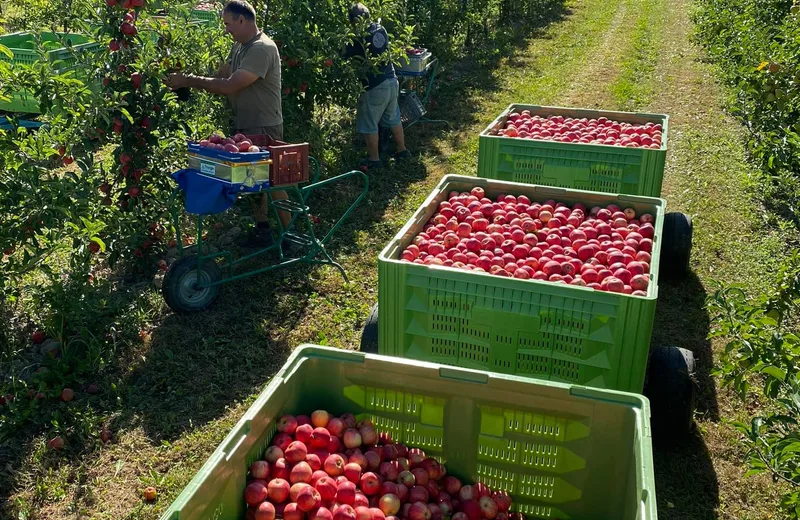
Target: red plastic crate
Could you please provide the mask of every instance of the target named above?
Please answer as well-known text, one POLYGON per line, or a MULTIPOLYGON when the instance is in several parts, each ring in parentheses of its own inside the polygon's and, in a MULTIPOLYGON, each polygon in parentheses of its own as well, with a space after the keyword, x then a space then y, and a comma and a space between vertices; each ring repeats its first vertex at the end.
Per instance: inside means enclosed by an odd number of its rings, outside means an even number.
POLYGON ((270 167, 270 186, 276 186, 296 184, 309 181, 309 143, 290 144, 274 139, 267 135, 253 135, 248 137, 254 145, 268 148, 270 152, 272 163, 270 167))

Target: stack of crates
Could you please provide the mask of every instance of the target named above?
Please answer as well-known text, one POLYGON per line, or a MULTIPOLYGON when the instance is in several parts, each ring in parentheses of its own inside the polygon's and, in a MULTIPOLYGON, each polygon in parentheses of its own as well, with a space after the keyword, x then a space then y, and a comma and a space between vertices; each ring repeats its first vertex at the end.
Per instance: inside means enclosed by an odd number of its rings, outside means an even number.
MULTIPOLYGON (((88 37, 77 34, 44 32, 39 35, 46 52, 47 59, 56 65, 59 71, 64 72, 76 69, 78 64, 72 51, 92 51, 100 48, 99 44, 90 41, 88 37)), ((11 58, 0 52, 0 60, 9 62, 13 65, 33 65, 41 59, 37 51, 37 42, 36 35, 26 32, 18 32, 0 36, 0 44, 8 48, 13 55, 11 58)), ((27 92, 11 92, 9 101, 0 101, 0 111, 35 114, 41 113, 37 99, 27 92)))

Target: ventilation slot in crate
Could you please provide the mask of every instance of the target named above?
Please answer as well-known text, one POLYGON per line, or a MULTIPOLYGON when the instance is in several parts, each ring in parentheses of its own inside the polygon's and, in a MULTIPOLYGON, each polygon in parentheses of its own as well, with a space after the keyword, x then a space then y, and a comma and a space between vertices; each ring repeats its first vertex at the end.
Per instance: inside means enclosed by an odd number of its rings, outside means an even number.
POLYGON ((520 348, 525 349, 547 350, 548 352, 551 348, 549 342, 546 337, 543 336, 534 338, 528 337, 520 336, 518 340, 518 344, 520 348))
POLYGON ((541 325, 544 330, 545 327, 551 330, 558 329, 568 329, 571 331, 584 332, 587 324, 584 320, 577 316, 555 309, 544 310, 540 313, 541 325))
POLYGON ((454 316, 450 316, 439 314, 431 314, 431 328, 433 332, 458 333, 459 329, 460 319, 454 316))
POLYGON ((521 476, 520 488, 519 492, 524 496, 542 499, 552 499, 554 495, 556 480, 554 477, 538 475, 528 475, 526 474, 521 476))
POLYGON ((525 443, 521 462, 526 466, 546 470, 551 470, 556 468, 558 464, 558 446, 534 443, 525 443))
POLYGON ((493 362, 493 366, 503 372, 507 372, 509 370, 513 368, 511 360, 507 360, 495 358, 493 362))
POLYGON ((491 348, 489 347, 462 342, 460 346, 459 355, 459 359, 462 361, 468 360, 472 362, 484 365, 488 364, 490 360, 490 356, 491 348))
POLYGON ((430 339, 431 347, 431 355, 439 357, 454 357, 458 356, 459 346, 459 342, 454 340, 450 340, 435 338, 430 339))
POLYGON ((576 363, 555 359, 557 360, 553 360, 553 366, 552 375, 559 379, 571 381, 578 381, 579 377, 579 370, 580 366, 576 363))
POLYGON ((549 374, 549 369, 550 361, 548 357, 539 356, 523 353, 517 353, 517 374, 549 374))
POLYGON ((577 357, 581 357, 583 353, 583 340, 581 339, 568 336, 555 334, 551 335, 545 334, 550 337, 551 342, 554 351, 577 357))

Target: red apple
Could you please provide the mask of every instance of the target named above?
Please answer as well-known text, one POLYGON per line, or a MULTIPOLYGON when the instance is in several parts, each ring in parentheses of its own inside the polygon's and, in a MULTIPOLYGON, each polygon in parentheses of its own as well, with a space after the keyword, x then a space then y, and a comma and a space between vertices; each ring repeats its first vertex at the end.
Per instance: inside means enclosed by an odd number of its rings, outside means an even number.
POLYGON ((280 478, 285 480, 289 480, 290 470, 290 466, 285 458, 279 458, 271 467, 270 473, 272 478, 280 478))
POLYGON ((355 502, 356 488, 355 484, 349 481, 340 483, 337 488, 337 493, 336 500, 340 503, 351 505, 355 502))
POLYGON ((336 508, 333 514, 333 520, 356 520, 356 514, 354 509, 350 505, 344 504, 336 508))
POLYGON ((290 484, 286 480, 279 478, 275 478, 269 482, 267 487, 269 500, 276 504, 280 504, 284 502, 289 498, 290 490, 290 484))
POLYGON ((308 453, 306 445, 300 441, 291 442, 285 451, 285 459, 290 463, 294 464, 305 461, 306 457, 308 453))
POLYGON ((302 520, 304 516, 304 512, 299 509, 296 503, 289 503, 284 507, 283 514, 283 520, 302 520))
POLYGON ((278 446, 271 446, 267 448, 264 459, 270 464, 274 464, 277 460, 284 457, 283 450, 278 446))
POLYGON ((290 434, 290 435, 294 433, 298 426, 297 420, 294 416, 288 415, 283 415, 278 421, 276 425, 278 432, 290 434))
POLYGON ((306 462, 302 461, 293 466, 290 472, 290 483, 294 484, 299 482, 310 483, 313 471, 310 465, 306 462))
POLYGON ((349 429, 345 431, 343 439, 345 447, 349 449, 360 447, 362 444, 362 440, 361 435, 358 430, 353 429, 349 429))
POLYGON ((259 482, 253 482, 246 487, 244 494, 244 498, 246 503, 251 506, 256 506, 267 499, 267 487, 263 484, 259 482))
POLYGON ((412 504, 409 510, 408 516, 409 520, 431 520, 431 513, 429 509, 425 503, 417 502, 412 504))
POLYGON ((255 479, 267 480, 269 477, 270 468, 268 462, 259 460, 252 463, 250 467, 250 476, 255 479))
POLYGON ((308 486, 299 491, 297 498, 297 502, 298 508, 302 511, 307 512, 319 506, 321 499, 319 492, 315 488, 308 486))
POLYGON ((344 466, 343 473, 346 478, 350 481, 356 484, 360 482, 362 469, 360 465, 355 463, 349 463, 344 466))
POLYGON ((378 493, 381 489, 381 482, 377 475, 371 472, 367 472, 361 476, 360 481, 360 487, 364 494, 368 496, 372 496, 378 493))
POLYGON ((483 518, 490 519, 494 519, 498 512, 498 506, 496 502, 490 497, 486 496, 482 496, 479 501, 480 506, 483 518))

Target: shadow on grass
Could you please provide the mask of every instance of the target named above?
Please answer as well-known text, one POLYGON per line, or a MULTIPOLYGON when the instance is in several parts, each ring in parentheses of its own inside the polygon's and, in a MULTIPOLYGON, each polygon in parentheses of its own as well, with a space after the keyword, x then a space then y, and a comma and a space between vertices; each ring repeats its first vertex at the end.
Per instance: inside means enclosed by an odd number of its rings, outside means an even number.
POLYGON ((679 445, 668 448, 655 448, 653 454, 655 466, 656 494, 658 505, 658 516, 660 520, 712 520, 718 518, 719 496, 719 485, 710 455, 699 432, 695 430, 689 438, 679 445))
POLYGON ((691 271, 686 279, 679 282, 660 282, 652 341, 653 346, 675 346, 691 350, 695 357, 695 371, 697 383, 696 412, 713 421, 719 421, 719 414, 716 389, 713 378, 710 373, 713 367, 713 357, 711 344, 708 338, 710 327, 710 320, 705 304, 707 295, 697 275, 691 271))
MULTIPOLYGON (((712 347, 707 337, 710 329, 710 320, 705 306, 706 292, 695 273, 691 272, 684 280, 677 282, 660 282, 652 342, 653 346, 675 346, 688 349, 694 353, 697 388, 696 401, 696 413, 704 415, 710 420, 719 421, 716 387, 710 373, 713 366, 712 347)), ((700 432, 695 428, 688 438, 673 445, 667 444, 653 446, 659 519, 675 519, 710 520, 717 518, 717 509, 719 505, 719 484, 710 456, 700 432)))
POLYGON ((184 316, 170 313, 152 333, 149 350, 144 359, 124 378, 125 398, 124 414, 120 419, 122 428, 140 422, 147 436, 153 440, 174 440, 185 431, 219 417, 230 403, 246 397, 261 388, 285 361, 291 351, 285 336, 302 318, 312 289, 300 270, 281 270, 271 279, 267 273, 259 283, 244 281, 225 287, 217 303, 202 314, 184 316))

